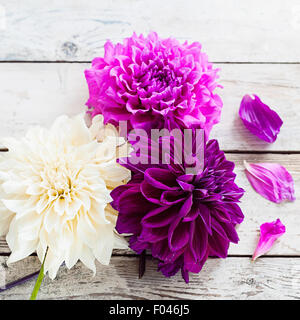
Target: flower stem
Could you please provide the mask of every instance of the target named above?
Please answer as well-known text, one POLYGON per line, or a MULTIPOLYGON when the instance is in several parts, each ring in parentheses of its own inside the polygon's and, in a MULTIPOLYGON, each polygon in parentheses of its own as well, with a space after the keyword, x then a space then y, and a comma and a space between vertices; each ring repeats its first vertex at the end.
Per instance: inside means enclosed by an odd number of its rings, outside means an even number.
POLYGON ((144 250, 141 254, 139 258, 139 278, 140 280, 143 276, 145 272, 146 266, 146 250, 144 250))
POLYGON ((33 290, 31 295, 30 300, 36 300, 37 295, 39 291, 41 285, 44 277, 44 266, 46 258, 47 252, 48 252, 48 248, 47 248, 43 261, 39 274, 37 279, 33 290))
POLYGON ((33 279, 34 278, 39 274, 39 270, 38 272, 35 272, 22 278, 7 284, 2 288, 0 288, 0 293, 12 288, 13 288, 26 282, 33 279))

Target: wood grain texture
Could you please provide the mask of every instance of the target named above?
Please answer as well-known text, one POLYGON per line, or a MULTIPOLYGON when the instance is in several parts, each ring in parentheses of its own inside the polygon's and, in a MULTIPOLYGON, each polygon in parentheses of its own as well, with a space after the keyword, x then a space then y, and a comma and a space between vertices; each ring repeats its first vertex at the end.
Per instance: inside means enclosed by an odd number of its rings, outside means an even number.
MULTIPOLYGON (((300 151, 300 130, 299 121, 300 91, 300 65, 275 65, 253 64, 248 65, 232 64, 217 64, 221 69, 220 80, 225 89, 218 90, 224 102, 221 122, 213 129, 211 137, 218 138, 223 150, 252 151, 300 151), (256 93, 282 117, 284 124, 276 142, 272 144, 265 143, 252 134, 245 128, 238 115, 239 104, 245 93, 256 93)), ((89 65, 76 63, 72 64, 64 63, 17 63, 15 64, 0 64, 0 81, 1 85, 0 106, 0 146, 2 136, 22 136, 30 125, 41 125, 50 126, 56 117, 64 113, 72 115, 85 111, 85 103, 89 94, 83 72, 89 65)))
POLYGON ((222 61, 289 62, 300 61, 300 44, 299 40, 300 20, 300 5, 298 0, 289 0, 288 6, 285 0, 254 0, 250 1, 226 0, 226 6, 223 0, 215 0, 207 1, 191 0, 187 1, 175 0, 164 1, 158 0, 101 0, 74 0, 54 0, 50 2, 45 0, 9 1, 1 0, 0 4, 6 9, 6 26, 0 30, 1 37, 0 58, 3 61, 21 60, 32 61, 38 60, 49 61, 63 60, 68 61, 88 61, 103 52, 103 45, 108 38, 116 42, 136 31, 138 33, 147 33, 152 30, 157 31, 164 37, 173 36, 181 40, 200 41, 212 61, 222 61))
MULTIPOLYGON (((83 73, 88 64, 94 57, 103 55, 105 42, 109 38, 115 43, 134 32, 146 34, 154 29, 163 37, 173 36, 182 41, 200 41, 211 61, 219 62, 221 82, 225 89, 218 91, 224 102, 221 122, 213 129, 211 137, 218 139, 223 150, 228 151, 227 157, 236 163, 237 183, 247 191, 241 204, 246 219, 238 228, 240 239, 239 245, 231 245, 228 260, 209 259, 199 275, 192 275, 190 284, 186 285, 179 275, 168 280, 156 271, 157 263, 148 256, 146 275, 138 281, 138 258, 129 250, 114 250, 110 268, 97 264, 97 275, 93 278, 91 272, 79 262, 71 271, 62 266, 54 282, 46 277, 38 297, 42 299, 300 299, 300 202, 274 204, 259 196, 250 186, 245 176, 242 162, 276 162, 285 166, 291 173, 295 181, 296 199, 300 198, 300 134, 299 117, 300 95, 300 4, 298 0, 254 0, 250 1, 230 0, 187 0, 100 0, 52 0, 0 1, 0 152, 2 136, 11 136, 21 137, 30 125, 50 126, 56 117, 64 113, 74 115, 85 110, 84 106, 88 92, 83 73), (267 144, 250 134, 244 127, 238 116, 238 108, 243 95, 254 93, 278 112, 285 122, 275 144, 267 144), (268 254, 253 263, 250 259, 258 240, 260 224, 280 218, 287 230, 268 254), (57 61, 74 63, 52 63, 57 61), (277 154, 273 153, 299 153, 295 154, 277 154)), ((10 251, 3 236, 0 240, 0 286, 36 271, 41 267, 37 257, 31 256, 7 267, 6 261, 10 251)), ((0 294, 0 300, 11 299, 28 299, 34 286, 34 280, 0 294)))
MULTIPOLYGON (((190 282, 187 286, 179 274, 169 279, 157 272, 157 262, 147 257, 147 268, 143 279, 138 280, 138 259, 134 257, 113 257, 109 267, 104 267, 97 263, 97 273, 94 278, 91 272, 79 262, 71 271, 62 266, 56 279, 52 281, 46 276, 39 293, 38 299, 101 299, 105 300, 110 299, 193 299, 300 299, 300 258, 260 258, 254 263, 248 258, 209 259, 199 275, 190 275, 190 282)), ((38 270, 40 265, 36 257, 30 257, 7 268, 5 264, 7 257, 0 257, 1 268, 0 273, 2 284, 9 282, 38 270)), ((34 280, 9 290, 0 294, 0 299, 28 299, 34 285, 34 280)))
MULTIPOLYGON (((237 227, 240 241, 237 245, 233 244, 230 246, 229 255, 252 255, 256 246, 259 236, 259 227, 262 223, 274 221, 279 217, 286 226, 287 232, 279 239, 276 244, 268 254, 272 256, 300 256, 300 231, 299 227, 300 223, 300 204, 299 200, 292 202, 286 202, 278 205, 265 199, 255 192, 250 185, 244 173, 243 159, 249 162, 275 162, 285 166, 293 176, 295 182, 296 198, 300 199, 300 155, 259 154, 228 154, 227 157, 236 164, 237 184, 246 191, 241 203, 241 207, 245 215, 245 219, 243 223, 237 227)), ((4 238, 0 238, 0 254, 8 254, 10 251, 6 244, 4 238)), ((114 254, 132 254, 132 251, 125 251, 117 250, 114 254)))

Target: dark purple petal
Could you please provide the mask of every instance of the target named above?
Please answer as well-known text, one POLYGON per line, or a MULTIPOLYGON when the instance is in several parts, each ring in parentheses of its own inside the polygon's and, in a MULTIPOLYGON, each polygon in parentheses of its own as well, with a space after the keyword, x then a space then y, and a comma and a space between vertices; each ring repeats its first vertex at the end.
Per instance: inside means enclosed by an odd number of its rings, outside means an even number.
POLYGON ((199 214, 201 218, 204 223, 204 225, 206 229, 209 234, 212 234, 211 221, 211 214, 209 209, 206 205, 198 204, 199 210, 199 214))
POLYGON ((145 250, 149 249, 150 246, 148 242, 145 242, 139 241, 138 237, 134 236, 133 235, 130 239, 129 243, 129 247, 133 250, 140 254, 145 250))
POLYGON ((180 270, 181 266, 181 264, 173 263, 166 263, 160 262, 158 265, 158 271, 161 271, 162 273, 165 277, 169 277, 173 276, 180 270))
POLYGON ((172 222, 168 231, 168 235, 169 247, 171 251, 176 251, 180 249, 186 245, 188 243, 189 239, 189 235, 190 225, 188 222, 184 223, 181 223, 181 218, 179 218, 172 222))
POLYGON ((167 190, 179 190, 178 186, 176 182, 176 177, 171 173, 167 170, 159 168, 150 168, 145 171, 145 177, 146 181, 155 187, 160 189, 167 190))
POLYGON ((185 217, 190 211, 192 207, 193 203, 193 198, 191 194, 185 201, 182 205, 179 212, 179 216, 181 217, 185 217))
POLYGON ((208 241, 210 249, 209 255, 212 256, 216 256, 220 258, 226 258, 229 246, 229 240, 227 240, 222 236, 213 230, 212 235, 209 235, 208 237, 208 241))
POLYGON ((171 207, 165 206, 167 207, 160 207, 153 210, 146 214, 141 221, 142 225, 151 228, 158 228, 168 225, 173 221, 175 220, 178 215, 178 211, 176 211, 177 207, 171 207))
POLYGON ((266 142, 273 143, 277 138, 277 136, 283 123, 279 115, 268 106, 262 102, 258 96, 254 95, 254 98, 248 95, 245 95, 242 100, 240 107, 239 114, 245 126, 250 132, 266 142))
POLYGON ((198 218, 199 219, 197 219, 191 223, 191 231, 190 229, 191 234, 190 239, 190 248, 193 255, 196 261, 199 261, 203 259, 205 255, 207 250, 208 238, 208 234, 203 224, 202 220, 198 218))
POLYGON ((149 201, 156 204, 161 204, 161 199, 163 191, 164 190, 156 188, 145 180, 141 183, 141 191, 144 197, 149 201))
POLYGON ((183 191, 170 190, 172 191, 163 191, 161 197, 160 202, 161 200, 161 204, 169 205, 173 205, 183 201, 186 199, 187 195, 188 194, 181 192, 183 191))

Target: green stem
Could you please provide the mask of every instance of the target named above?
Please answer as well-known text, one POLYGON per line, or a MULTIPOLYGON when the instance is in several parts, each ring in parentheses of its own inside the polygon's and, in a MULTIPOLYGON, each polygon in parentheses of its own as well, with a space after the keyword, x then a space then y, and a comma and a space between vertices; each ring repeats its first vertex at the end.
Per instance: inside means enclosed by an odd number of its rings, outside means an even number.
POLYGON ((39 274, 37 279, 33 290, 31 295, 30 300, 36 300, 37 295, 39 291, 41 285, 44 277, 44 266, 47 253, 48 249, 49 248, 47 248, 43 261, 39 274))

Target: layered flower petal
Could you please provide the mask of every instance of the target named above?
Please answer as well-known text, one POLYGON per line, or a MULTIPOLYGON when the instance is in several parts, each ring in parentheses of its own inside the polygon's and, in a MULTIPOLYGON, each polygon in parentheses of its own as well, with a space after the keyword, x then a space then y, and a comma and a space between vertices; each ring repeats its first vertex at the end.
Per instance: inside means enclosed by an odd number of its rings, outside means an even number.
POLYGON ((255 135, 259 138, 267 142, 272 143, 277 139, 277 136, 283 123, 283 122, 277 113, 268 106, 262 102, 258 96, 254 95, 254 99, 250 95, 245 95, 242 100, 240 105, 239 114, 245 126, 251 133, 255 135))
POLYGON ((276 203, 280 203, 286 200, 291 201, 295 201, 294 183, 293 179, 290 173, 284 167, 279 164, 273 163, 258 163, 256 164, 244 162, 246 170, 246 175, 253 188, 261 195, 265 198, 271 201, 276 203))
POLYGON ((286 229, 285 227, 280 220, 281 219, 276 219, 278 220, 269 223, 265 223, 260 226, 260 232, 261 232, 258 244, 253 255, 252 259, 253 261, 257 259, 260 256, 268 252, 272 247, 275 241, 285 233, 286 229))
POLYGON ((123 185, 130 179, 130 171, 117 163, 117 155, 124 157, 127 153, 128 145, 111 126, 104 126, 102 114, 94 118, 90 127, 86 126, 83 114, 72 118, 63 115, 57 119, 50 130, 42 128, 31 128, 25 137, 19 140, 15 139, 5 139, 3 141, 10 151, 0 157, 0 234, 5 236, 12 253, 7 263, 15 262, 37 251, 39 259, 43 261, 47 249, 47 256, 45 262, 45 270, 51 278, 55 277, 60 266, 64 261, 70 269, 79 260, 95 272, 95 259, 106 266, 109 262, 114 245, 124 246, 124 242, 115 230, 117 213, 109 204, 112 200, 110 193, 113 187, 123 185))

